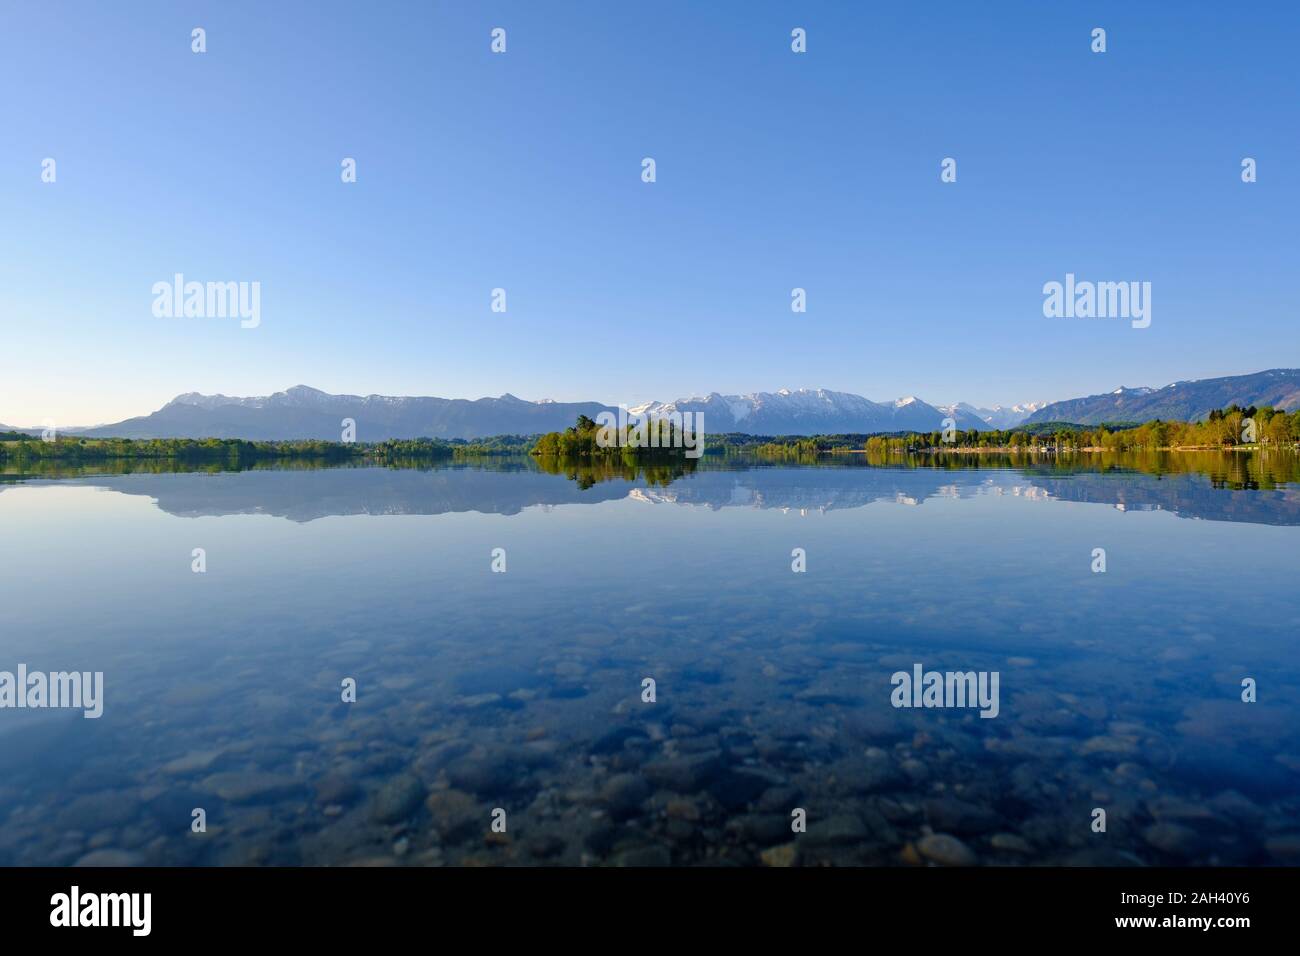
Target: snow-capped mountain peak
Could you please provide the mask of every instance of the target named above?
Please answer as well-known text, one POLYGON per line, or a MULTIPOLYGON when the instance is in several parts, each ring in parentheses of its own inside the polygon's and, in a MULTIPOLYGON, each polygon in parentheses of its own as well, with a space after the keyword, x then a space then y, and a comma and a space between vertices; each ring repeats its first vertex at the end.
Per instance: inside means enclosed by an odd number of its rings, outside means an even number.
MULTIPOLYGON (((707 398, 696 397, 669 402, 647 402, 630 408, 629 412, 652 417, 683 412, 703 413, 705 430, 715 432, 742 431, 752 434, 773 435, 856 433, 917 430, 932 431, 942 429, 944 418, 949 416, 914 396, 885 403, 875 402, 855 394, 820 388, 787 389, 726 396, 713 391, 707 398)), ((984 428, 984 422, 963 412, 959 417, 958 426, 962 428, 984 428)))
POLYGON ((960 410, 981 420, 986 428, 1001 430, 1017 427, 1031 415, 1048 404, 1047 402, 1030 402, 1017 404, 1010 406, 995 405, 988 408, 979 408, 964 402, 938 407, 951 415, 960 410))

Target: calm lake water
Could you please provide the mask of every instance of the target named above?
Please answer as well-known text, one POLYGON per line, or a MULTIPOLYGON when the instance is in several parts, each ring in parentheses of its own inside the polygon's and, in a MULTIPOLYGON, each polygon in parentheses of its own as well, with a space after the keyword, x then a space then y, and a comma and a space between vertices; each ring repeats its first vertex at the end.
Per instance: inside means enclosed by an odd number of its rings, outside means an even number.
POLYGON ((954 462, 952 467, 872 467, 855 457, 814 465, 704 464, 684 475, 546 473, 529 460, 418 469, 346 468, 0 478, 0 670, 104 672, 103 717, 65 710, 0 709, 0 864, 798 864, 1294 864, 1300 861, 1299 491, 1294 462, 1205 456, 1193 462, 954 462), (999 714, 986 720, 971 708, 894 708, 891 674, 923 670, 999 673, 999 714), (206 833, 191 832, 193 809, 206 811, 206 833), (356 703, 340 700, 344 679, 356 680, 356 703), (1242 702, 1244 678, 1256 681, 1257 702, 1242 702), (206 552, 206 573, 192 572, 194 548, 206 552), (492 832, 493 809, 505 811, 506 833, 492 832), (793 549, 806 553, 806 572, 792 572, 793 549), (807 832, 792 832, 795 809, 806 812, 807 832), (1093 572, 1096 548, 1105 549, 1106 573, 1093 572), (655 702, 642 701, 644 679, 655 680, 655 702), (1095 809, 1106 811, 1106 832, 1093 832, 1095 809), (491 570, 498 547, 508 570, 491 570))

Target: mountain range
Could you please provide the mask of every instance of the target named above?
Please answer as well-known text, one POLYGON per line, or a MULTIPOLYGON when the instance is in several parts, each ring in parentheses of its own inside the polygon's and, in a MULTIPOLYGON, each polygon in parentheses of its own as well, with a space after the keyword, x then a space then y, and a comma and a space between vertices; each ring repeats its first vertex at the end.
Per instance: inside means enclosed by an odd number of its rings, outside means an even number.
POLYGON ((1190 421, 1202 421, 1212 410, 1223 408, 1235 403, 1242 407, 1269 406, 1288 412, 1300 407, 1300 369, 1274 369, 1245 375, 1177 382, 1160 388, 1139 387, 1133 388, 1121 387, 1109 393, 1052 403, 1035 411, 1024 420, 1028 424, 1047 422, 1068 422, 1084 425, 1094 425, 1106 422, 1141 422, 1155 419, 1190 421))
MULTIPOLYGON (((1180 382, 1159 388, 1119 388, 1113 392, 1065 401, 979 408, 966 403, 933 405, 913 396, 879 403, 854 394, 823 389, 786 389, 742 395, 711 394, 668 402, 647 402, 628 411, 654 417, 675 412, 701 412, 706 433, 742 432, 757 435, 804 435, 941 430, 944 419, 953 418, 958 429, 1006 429, 1023 423, 1066 422, 1080 424, 1161 419, 1196 420, 1232 402, 1290 410, 1300 407, 1300 369, 1275 369, 1248 375, 1180 382)), ((526 401, 509 394, 475 400, 416 397, 333 395, 301 384, 269 396, 245 397, 184 393, 151 414, 113 424, 62 431, 90 437, 159 438, 242 438, 251 440, 340 439, 343 419, 355 420, 357 441, 421 437, 469 439, 501 435, 528 435, 567 428, 582 414, 592 418, 618 409, 599 402, 526 401)))
MULTIPOLYGON (((237 397, 191 393, 179 395, 156 412, 114 424, 64 431, 90 437, 165 438, 190 437, 241 438, 253 440, 302 439, 338 440, 343 419, 355 420, 358 441, 419 437, 469 439, 500 435, 527 435, 567 428, 582 414, 594 419, 602 412, 619 413, 616 407, 594 402, 525 401, 512 395, 474 400, 415 397, 332 395, 301 384, 266 397, 237 397)), ((705 431, 779 435, 935 430, 951 414, 960 429, 988 429, 988 422, 963 408, 950 413, 912 397, 890 402, 874 402, 856 395, 822 389, 803 389, 725 396, 717 393, 668 403, 652 402, 632 407, 628 411, 653 417, 674 412, 702 412, 705 431)))
POLYGON ((665 403, 651 402, 629 408, 630 412, 658 417, 675 412, 703 413, 706 432, 740 432, 757 435, 797 435, 886 432, 941 429, 943 419, 953 416, 959 429, 987 429, 988 423, 967 406, 955 411, 934 406, 914 397, 901 398, 891 402, 875 402, 854 394, 823 389, 784 390, 725 396, 717 393, 665 403))
POLYGON ((1007 407, 996 405, 990 408, 977 408, 961 401, 952 405, 935 406, 942 411, 955 417, 958 411, 971 414, 983 421, 987 427, 995 429, 1009 429, 1024 422, 1031 414, 1047 406, 1048 402, 1031 402, 1007 407))
POLYGON ((609 407, 595 402, 566 403, 525 401, 512 395, 474 400, 415 397, 332 395, 302 384, 264 397, 237 397, 183 393, 152 414, 77 432, 88 437, 164 438, 185 437, 241 438, 252 440, 317 439, 339 441, 344 418, 355 421, 357 441, 375 441, 393 438, 434 437, 445 439, 537 434, 571 426, 580 413, 593 418, 609 407))

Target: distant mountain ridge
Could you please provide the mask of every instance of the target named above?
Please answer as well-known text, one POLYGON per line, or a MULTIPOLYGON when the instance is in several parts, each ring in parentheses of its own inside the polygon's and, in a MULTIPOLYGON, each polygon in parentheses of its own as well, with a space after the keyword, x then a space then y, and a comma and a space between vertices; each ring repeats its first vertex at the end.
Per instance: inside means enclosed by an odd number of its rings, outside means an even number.
POLYGON ((954 415, 958 411, 962 411, 981 419, 989 428, 1002 430, 1012 428, 1022 423, 1034 412, 1046 406, 1047 402, 1035 402, 1019 404, 1007 407, 996 405, 991 408, 977 408, 964 401, 950 405, 936 407, 945 412, 954 415))
MULTIPOLYGON (((184 393, 153 414, 76 432, 87 437, 159 438, 202 437, 271 440, 310 439, 339 440, 343 418, 355 420, 357 441, 422 437, 468 439, 510 434, 534 434, 568 428, 582 414, 594 419, 602 412, 619 413, 616 407, 594 402, 525 401, 512 395, 474 400, 415 397, 333 395, 302 385, 266 396, 240 397, 184 393)), ((653 402, 631 407, 628 411, 653 417, 676 412, 703 412, 706 433, 743 432, 764 435, 797 435, 942 429, 944 418, 953 417, 959 429, 987 429, 987 423, 967 411, 946 412, 913 397, 881 403, 852 394, 821 389, 785 390, 726 396, 717 393, 668 403, 653 402)))
POLYGON ((876 402, 854 394, 823 389, 784 390, 725 396, 717 393, 665 403, 651 402, 632 407, 629 411, 656 417, 677 412, 703 413, 706 432, 741 432, 758 435, 798 435, 942 430, 944 418, 953 417, 959 429, 984 429, 988 425, 977 416, 963 411, 950 413, 911 396, 888 402, 876 402))
MULTIPOLYGON (((1160 388, 1118 388, 1114 392, 1066 401, 979 408, 963 402, 935 406, 912 396, 879 403, 855 394, 824 389, 785 389, 741 395, 708 394, 669 402, 647 402, 628 411, 655 416, 686 411, 703 413, 705 433, 741 432, 756 435, 859 434, 941 430, 949 417, 960 430, 1010 429, 1019 425, 1061 421, 1087 425, 1118 421, 1197 420, 1234 402, 1290 410, 1300 407, 1300 369, 1275 369, 1248 375, 1176 383, 1160 388)), ((266 396, 244 397, 183 393, 152 414, 109 425, 62 431, 87 437, 162 438, 241 438, 251 440, 340 439, 343 419, 355 420, 357 441, 409 438, 475 439, 500 435, 529 435, 569 428, 581 414, 593 418, 618 408, 598 402, 527 401, 509 394, 476 400, 418 397, 335 395, 302 385, 266 396)))
POLYGON ((415 397, 332 395, 302 384, 272 395, 241 398, 221 395, 181 394, 153 414, 79 432, 88 437, 161 438, 241 438, 251 440, 340 440, 343 419, 354 420, 357 441, 423 437, 461 439, 513 434, 533 434, 567 428, 582 414, 594 417, 609 407, 599 403, 528 402, 511 395, 474 400, 415 397))
POLYGON ((36 427, 32 426, 22 427, 0 424, 0 434, 11 433, 26 435, 26 436, 40 438, 45 431, 45 427, 36 427))
POLYGON ((1291 411, 1300 407, 1300 369, 1273 369, 1250 374, 1172 383, 1161 388, 1140 387, 1136 388, 1121 387, 1108 393, 1048 404, 1029 415, 1024 423, 1065 422, 1087 425, 1126 421, 1141 422, 1154 419, 1192 421, 1203 420, 1212 410, 1223 408, 1235 403, 1243 407, 1271 406, 1280 410, 1291 411))

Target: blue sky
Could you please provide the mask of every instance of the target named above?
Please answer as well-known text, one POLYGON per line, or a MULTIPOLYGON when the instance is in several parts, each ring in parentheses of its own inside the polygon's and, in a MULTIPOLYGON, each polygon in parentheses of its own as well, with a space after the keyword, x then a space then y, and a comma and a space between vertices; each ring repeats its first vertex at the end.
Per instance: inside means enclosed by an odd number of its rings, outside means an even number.
POLYGON ((1296 300, 1300 6, 1130 3, 492 3, 11 3, 0 33, 0 423, 91 424, 149 412, 184 390, 262 395, 300 382, 334 392, 642 401, 694 394, 824 386, 882 400, 913 393, 933 402, 1015 403, 1300 364, 1296 300), (1070 272, 1084 279, 1152 282, 1152 324, 1042 317, 1042 285, 1070 272), (151 286, 180 272, 188 279, 261 282, 261 326, 211 318, 154 318, 151 286), (807 288, 808 313, 790 312, 790 289, 807 288), (489 52, 491 28, 507 29, 507 54, 489 52), (340 183, 342 158, 357 158, 358 183, 340 183), (791 28, 807 29, 808 53, 790 52, 791 28), (942 158, 957 158, 958 182, 939 182, 942 158), (209 52, 191 53, 190 30, 205 27, 209 52), (1259 182, 1241 183, 1240 161, 1257 159, 1259 182), (1090 30, 1107 29, 1107 53, 1090 52, 1090 30), (508 312, 489 310, 492 288, 507 289, 508 312), (57 183, 39 181, 44 157, 57 160, 57 183), (658 182, 640 181, 644 156, 656 158, 658 182))

